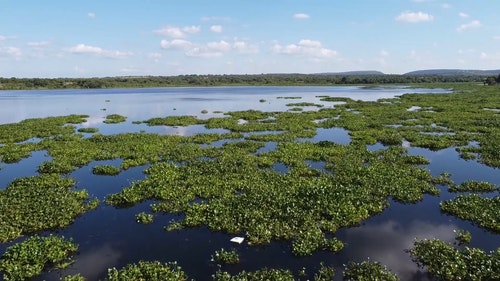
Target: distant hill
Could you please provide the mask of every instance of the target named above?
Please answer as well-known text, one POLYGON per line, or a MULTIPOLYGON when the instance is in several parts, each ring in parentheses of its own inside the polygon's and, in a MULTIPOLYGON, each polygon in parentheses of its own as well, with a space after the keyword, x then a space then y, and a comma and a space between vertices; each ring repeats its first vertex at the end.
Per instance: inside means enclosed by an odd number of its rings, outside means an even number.
POLYGON ((427 76, 431 75, 444 76, 496 76, 500 73, 500 69, 496 70, 474 70, 454 69, 431 69, 427 70, 420 70, 409 72, 402 75, 417 76, 427 76))
POLYGON ((353 76, 372 75, 384 75, 384 73, 379 71, 369 70, 365 70, 367 71, 354 71, 338 72, 334 72, 320 73, 317 74, 321 75, 327 75, 346 76, 353 76))

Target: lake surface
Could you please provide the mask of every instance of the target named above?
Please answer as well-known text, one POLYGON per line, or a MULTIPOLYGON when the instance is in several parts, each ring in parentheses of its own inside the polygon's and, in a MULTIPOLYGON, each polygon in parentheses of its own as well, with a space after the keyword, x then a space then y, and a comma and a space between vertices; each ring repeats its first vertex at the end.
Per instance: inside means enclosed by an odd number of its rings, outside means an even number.
MULTIPOLYGON (((97 165, 110 164, 116 165, 119 161, 96 161, 73 172, 69 176, 76 179, 78 189, 87 189, 90 195, 99 199, 101 203, 97 210, 91 211, 76 219, 74 224, 55 233, 73 238, 80 246, 73 265, 61 272, 46 273, 35 280, 59 280, 60 276, 79 273, 90 281, 105 277, 109 267, 121 268, 127 264, 142 260, 177 261, 191 279, 209 280, 219 267, 209 259, 217 249, 238 249, 241 263, 231 266, 221 266, 223 270, 233 272, 257 270, 264 267, 290 269, 294 272, 304 267, 314 273, 322 262, 336 269, 336 280, 341 280, 343 265, 350 261, 376 260, 387 266, 403 280, 427 280, 425 274, 420 271, 405 250, 411 248, 415 239, 436 238, 453 243, 455 229, 464 229, 470 231, 473 238, 470 246, 490 251, 500 247, 500 237, 473 224, 441 213, 438 202, 456 197, 443 188, 439 197, 425 195, 423 200, 415 204, 402 204, 391 201, 390 207, 381 214, 371 218, 356 227, 339 230, 335 235, 345 243, 345 248, 338 254, 322 251, 315 252, 312 256, 300 258, 292 256, 289 242, 275 242, 263 247, 250 246, 245 243, 237 244, 228 241, 233 237, 223 233, 214 233, 203 227, 199 228, 167 232, 162 228, 179 215, 155 214, 154 224, 146 225, 135 223, 135 214, 145 211, 150 212, 149 206, 153 201, 147 201, 129 208, 118 209, 102 203, 109 194, 116 193, 133 182, 147 177, 142 171, 148 166, 136 167, 123 171, 117 176, 101 176, 92 174, 92 168, 97 165)), ((207 130, 201 125, 182 127, 158 126, 151 127, 131 122, 173 115, 192 115, 201 118, 223 116, 223 112, 256 109, 264 111, 285 111, 290 109, 289 103, 307 102, 335 106, 335 103, 320 102, 320 96, 347 97, 355 100, 374 101, 383 98, 390 98, 407 93, 448 92, 444 89, 376 88, 342 87, 215 87, 209 88, 110 89, 92 90, 21 91, 0 91, 0 124, 17 122, 29 118, 78 114, 90 115, 87 122, 77 126, 98 128, 100 133, 107 134, 144 131, 163 134, 192 135, 203 132, 225 133, 227 130, 207 130), (119 114, 128 117, 125 123, 107 125, 102 122, 108 114, 119 114)), ((475 162, 462 160, 453 148, 435 151, 409 146, 409 154, 425 156, 431 163, 425 167, 434 175, 448 171, 456 183, 471 180, 487 181, 500 186, 500 171, 475 162)), ((5 188, 9 182, 18 177, 35 175, 38 165, 49 159, 41 150, 15 164, 0 163, 0 189, 5 188)), ((350 138, 347 131, 340 128, 318 129, 316 137, 297 141, 334 141, 340 144, 349 144, 350 138)), ((276 143, 270 142, 262 149, 268 151, 276 148, 276 143)), ((4 252, 11 243, 0 244, 0 255, 4 252)), ((322 169, 321 163, 309 163, 313 168, 322 169)), ((384 149, 383 145, 375 145, 369 149, 384 149)), ((303 110, 317 110, 317 107, 307 107, 303 110)))

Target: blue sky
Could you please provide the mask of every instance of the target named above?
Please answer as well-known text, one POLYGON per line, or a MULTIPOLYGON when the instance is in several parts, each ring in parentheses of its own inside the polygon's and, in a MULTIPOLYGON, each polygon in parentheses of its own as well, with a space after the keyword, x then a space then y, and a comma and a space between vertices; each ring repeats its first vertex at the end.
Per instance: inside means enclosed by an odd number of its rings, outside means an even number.
POLYGON ((349 1, 325 0, 260 0, 252 1, 230 0, 46 0, 0 0, 0 77, 93 77, 149 75, 295 73, 337 72, 359 70, 378 70, 385 73, 398 74, 420 69, 451 68, 474 69, 500 69, 500 0, 353 0, 349 1))

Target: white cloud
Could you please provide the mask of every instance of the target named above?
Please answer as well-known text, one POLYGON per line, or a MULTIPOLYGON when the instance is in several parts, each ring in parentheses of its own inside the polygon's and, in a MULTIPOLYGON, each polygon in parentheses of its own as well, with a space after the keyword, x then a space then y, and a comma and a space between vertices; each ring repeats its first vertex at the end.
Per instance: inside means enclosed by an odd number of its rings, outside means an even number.
POLYGON ((232 48, 231 44, 223 40, 217 42, 210 42, 204 45, 194 45, 189 48, 185 53, 186 56, 191 57, 212 58, 216 57, 220 57, 231 50, 232 48))
POLYGON ((182 39, 174 39, 170 41, 165 40, 161 40, 160 45, 163 49, 177 49, 186 50, 192 47, 193 45, 192 43, 186 40, 182 39))
POLYGON ((90 12, 86 15, 90 18, 95 18, 96 16, 96 14, 92 12, 90 12))
POLYGON ((490 54, 483 52, 480 55, 480 59, 490 61, 500 61, 500 52, 498 52, 494 54, 490 54))
POLYGON ((258 53, 259 51, 259 50, 258 46, 254 45, 247 44, 246 42, 242 41, 237 41, 233 43, 233 48, 237 50, 239 52, 245 54, 258 53))
POLYGON ((493 36, 493 40, 500 40, 500 35, 496 36, 493 36))
POLYGON ((307 14, 301 13, 296 13, 298 14, 294 14, 293 17, 295 19, 308 19, 311 17, 307 14))
POLYGON ((467 13, 461 12, 459 13, 459 17, 464 18, 469 18, 469 15, 467 13))
POLYGON ((381 50, 380 52, 380 56, 385 57, 386 57, 390 56, 390 53, 389 52, 385 50, 381 50))
POLYGON ((162 54, 158 53, 149 53, 148 56, 148 58, 153 59, 158 59, 162 58, 162 54))
POLYGON ((31 42, 27 43, 28 46, 33 47, 41 47, 50 45, 50 42, 46 41, 41 41, 39 42, 31 42))
POLYGON ((83 44, 79 44, 77 45, 72 47, 67 50, 69 52, 75 54, 90 54, 98 56, 107 57, 105 58, 123 59, 133 54, 129 52, 116 51, 106 50, 99 47, 92 46, 83 44))
POLYGON ((441 5, 443 9, 449 9, 453 6, 452 5, 448 3, 444 3, 441 5))
POLYGON ((329 49, 323 47, 320 41, 316 41, 307 39, 303 39, 296 44, 291 44, 283 46, 279 44, 275 44, 272 49, 274 53, 281 54, 289 55, 302 56, 321 59, 322 58, 331 58, 337 55, 337 51, 329 49))
POLYGON ((220 25, 213 25, 210 27, 210 31, 216 33, 221 33, 222 31, 222 26, 220 25))
POLYGON ((427 2, 431 2, 435 0, 412 0, 412 2, 420 3, 427 2))
POLYGON ((469 29, 475 28, 479 28, 481 25, 480 21, 476 20, 475 20, 468 23, 460 25, 456 30, 459 32, 462 32, 469 29))
POLYGON ((157 34, 162 35, 160 36, 165 36, 173 38, 184 38, 189 34, 193 34, 197 33, 201 30, 201 26, 187 26, 180 28, 182 27, 172 26, 168 26, 158 30, 153 31, 157 34))
POLYGON ((0 47, 0 54, 4 54, 8 56, 15 57, 13 58, 17 59, 21 58, 22 54, 22 50, 16 47, 9 46, 7 47, 0 47))
POLYGON ((435 18, 431 15, 426 13, 420 12, 415 12, 405 11, 407 12, 402 12, 400 15, 395 18, 396 21, 401 22, 413 23, 424 22, 428 22, 433 20, 435 18))

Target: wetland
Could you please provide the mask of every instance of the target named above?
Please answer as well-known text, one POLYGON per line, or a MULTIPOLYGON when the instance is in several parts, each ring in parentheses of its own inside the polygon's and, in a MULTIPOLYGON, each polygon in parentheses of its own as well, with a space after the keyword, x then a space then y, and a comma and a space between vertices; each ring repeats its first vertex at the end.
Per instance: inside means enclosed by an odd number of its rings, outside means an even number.
POLYGON ((388 280, 500 280, 500 88, 477 84, 447 83, 417 88, 405 86, 358 87, 354 86, 266 86, 68 90, 0 91, 0 270, 5 280, 22 280, 35 276, 33 280, 125 280, 156 277, 160 280, 359 280, 370 275, 388 280), (15 270, 27 260, 13 258, 29 255, 31 251, 46 251, 45 256, 58 258, 27 261, 35 268, 32 275, 23 275, 15 270), (243 237, 243 243, 230 242, 233 237, 243 237))

